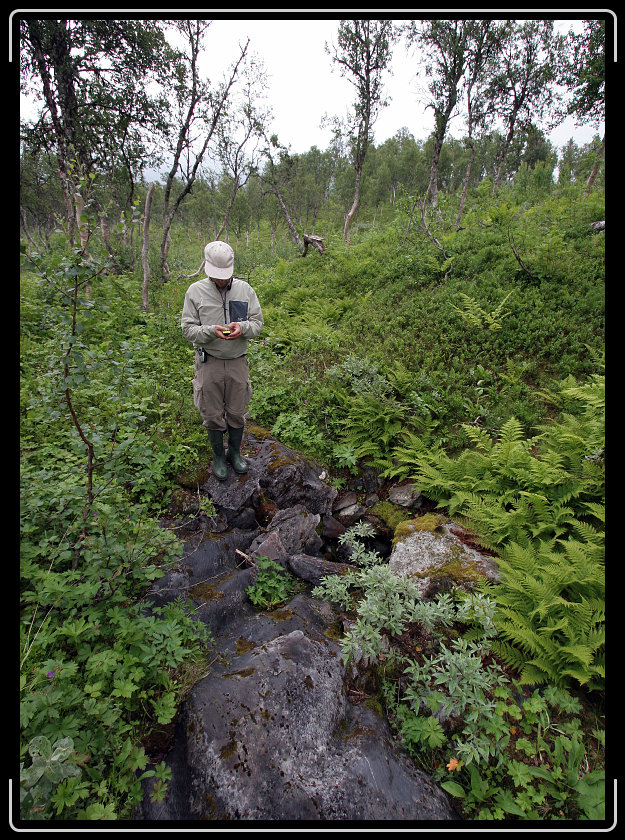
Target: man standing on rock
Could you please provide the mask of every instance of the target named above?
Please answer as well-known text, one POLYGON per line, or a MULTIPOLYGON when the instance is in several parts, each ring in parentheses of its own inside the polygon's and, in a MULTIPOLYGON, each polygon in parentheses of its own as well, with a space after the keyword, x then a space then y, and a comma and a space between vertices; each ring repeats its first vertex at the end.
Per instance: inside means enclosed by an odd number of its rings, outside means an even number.
POLYGON ((237 474, 247 473, 247 464, 240 451, 244 428, 244 415, 252 395, 246 354, 250 339, 257 337, 261 332, 264 322, 257 295, 248 283, 233 276, 234 253, 230 245, 221 241, 213 241, 206 245, 204 254, 207 277, 192 283, 186 292, 181 320, 181 328, 184 336, 195 348, 195 370, 193 382, 194 404, 199 411, 208 433, 213 454, 213 468, 216 478, 226 480, 228 460, 237 474), (228 450, 225 454, 223 435, 228 432, 228 450))

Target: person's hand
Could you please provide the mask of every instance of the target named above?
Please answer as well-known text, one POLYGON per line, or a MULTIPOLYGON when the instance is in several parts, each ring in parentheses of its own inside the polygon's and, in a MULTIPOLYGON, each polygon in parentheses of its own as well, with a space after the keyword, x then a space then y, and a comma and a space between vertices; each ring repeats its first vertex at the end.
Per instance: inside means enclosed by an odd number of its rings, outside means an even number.
POLYGON ((226 329, 230 331, 230 334, 225 336, 225 340, 233 340, 241 337, 241 328, 239 322, 231 322, 226 329))

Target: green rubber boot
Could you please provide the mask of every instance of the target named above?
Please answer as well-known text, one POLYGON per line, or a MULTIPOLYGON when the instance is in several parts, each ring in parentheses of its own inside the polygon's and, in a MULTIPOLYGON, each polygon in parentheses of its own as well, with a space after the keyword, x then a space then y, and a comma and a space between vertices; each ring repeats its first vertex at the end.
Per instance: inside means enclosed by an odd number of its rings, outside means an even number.
POLYGON ((228 443, 227 458, 230 462, 234 470, 237 474, 245 474, 248 470, 248 466, 246 460, 240 455, 240 448, 243 436, 244 428, 234 428, 228 425, 228 443))
POLYGON ((223 431, 216 429, 208 429, 208 433, 213 454, 213 471, 217 479, 221 481, 225 480, 227 476, 227 464, 224 450, 223 435, 223 431))

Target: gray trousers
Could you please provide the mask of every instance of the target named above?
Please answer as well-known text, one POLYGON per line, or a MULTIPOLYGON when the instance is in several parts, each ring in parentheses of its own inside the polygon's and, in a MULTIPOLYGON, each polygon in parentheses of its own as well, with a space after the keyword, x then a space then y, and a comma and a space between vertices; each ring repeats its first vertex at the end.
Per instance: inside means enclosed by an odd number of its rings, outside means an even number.
POLYGON ((217 429, 225 431, 227 425, 241 429, 244 425, 244 416, 252 395, 247 358, 245 355, 231 360, 217 358, 209 355, 206 362, 202 362, 196 352, 195 359, 195 372, 193 382, 193 392, 194 404, 200 413, 204 426, 208 429, 217 429))

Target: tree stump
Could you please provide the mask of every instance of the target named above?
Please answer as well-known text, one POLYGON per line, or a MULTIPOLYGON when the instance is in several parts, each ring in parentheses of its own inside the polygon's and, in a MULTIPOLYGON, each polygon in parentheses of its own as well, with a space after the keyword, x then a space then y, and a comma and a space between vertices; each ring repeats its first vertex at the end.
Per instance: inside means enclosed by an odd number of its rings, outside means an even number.
POLYGON ((315 247, 322 255, 326 249, 323 238, 317 235, 313 235, 303 234, 304 247, 302 255, 303 257, 307 255, 308 246, 311 245, 315 247))

